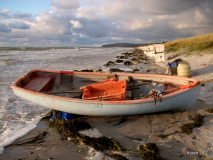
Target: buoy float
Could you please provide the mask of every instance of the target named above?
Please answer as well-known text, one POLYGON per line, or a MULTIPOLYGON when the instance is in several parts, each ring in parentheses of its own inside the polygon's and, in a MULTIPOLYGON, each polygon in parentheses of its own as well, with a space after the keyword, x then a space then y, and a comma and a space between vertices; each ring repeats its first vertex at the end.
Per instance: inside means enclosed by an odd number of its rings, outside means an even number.
POLYGON ((189 63, 185 61, 180 61, 178 64, 177 71, 177 75, 183 77, 191 77, 191 67, 189 63))

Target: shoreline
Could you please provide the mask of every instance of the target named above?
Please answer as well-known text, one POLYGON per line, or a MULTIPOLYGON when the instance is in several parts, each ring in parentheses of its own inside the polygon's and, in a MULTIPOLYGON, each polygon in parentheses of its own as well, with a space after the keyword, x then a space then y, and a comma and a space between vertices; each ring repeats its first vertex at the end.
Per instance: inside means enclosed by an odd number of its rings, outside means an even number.
MULTIPOLYGON (((213 83, 211 82, 202 87, 198 100, 188 111, 182 112, 168 112, 144 115, 133 116, 111 117, 93 117, 85 116, 83 117, 92 127, 97 129, 101 134, 107 137, 111 137, 116 140, 126 149, 132 149, 136 148, 138 144, 155 143, 160 150, 160 154, 163 158, 176 160, 181 159, 183 160, 188 159, 203 159, 201 158, 209 159, 213 157, 213 141, 212 134, 213 114, 209 113, 204 109, 208 108, 212 108, 212 98, 213 96, 211 88, 213 88, 213 83), (179 130, 180 125, 187 123, 191 123, 193 118, 196 114, 200 114, 204 116, 204 124, 200 127, 194 128, 192 133, 188 135, 179 133, 174 134, 162 139, 156 137, 159 133, 166 134, 179 130), (123 117, 127 118, 125 122, 118 124, 123 117)), ((89 155, 88 159, 109 158, 104 152, 104 154, 93 151, 86 147, 80 147, 73 143, 66 140, 63 140, 61 134, 55 129, 47 127, 48 120, 42 119, 37 125, 37 127, 5 148, 3 154, 0 155, 0 159, 6 159, 11 160, 15 157, 18 159, 70 159, 70 157, 75 160, 84 158, 89 155), (43 132, 47 132, 47 135, 43 138, 44 141, 38 144, 28 144, 13 146, 11 145, 36 136, 43 132)), ((201 56, 181 57, 185 60, 189 62, 193 70, 192 74, 193 78, 201 80, 211 74, 212 64, 213 60, 211 55, 205 55, 201 56)), ((137 160, 142 158, 134 154, 126 152, 125 155, 128 159, 137 160)), ((161 67, 166 67, 167 61, 155 65, 155 73, 161 67)), ((153 67, 152 65, 147 67, 153 67)))

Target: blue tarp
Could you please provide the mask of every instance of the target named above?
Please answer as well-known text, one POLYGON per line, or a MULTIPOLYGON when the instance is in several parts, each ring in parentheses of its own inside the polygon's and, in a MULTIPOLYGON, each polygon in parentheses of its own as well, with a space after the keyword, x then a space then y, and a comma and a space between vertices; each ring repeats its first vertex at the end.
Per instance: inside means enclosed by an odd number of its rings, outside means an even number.
MULTIPOLYGON (((72 114, 64 112, 60 112, 60 118, 67 120, 71 120, 72 118, 72 114)), ((55 111, 53 111, 53 115, 50 119, 50 120, 54 120, 56 117, 55 113, 56 115, 55 111)))
POLYGON ((169 67, 173 67, 178 66, 178 62, 171 62, 173 63, 168 63, 169 65, 169 67))

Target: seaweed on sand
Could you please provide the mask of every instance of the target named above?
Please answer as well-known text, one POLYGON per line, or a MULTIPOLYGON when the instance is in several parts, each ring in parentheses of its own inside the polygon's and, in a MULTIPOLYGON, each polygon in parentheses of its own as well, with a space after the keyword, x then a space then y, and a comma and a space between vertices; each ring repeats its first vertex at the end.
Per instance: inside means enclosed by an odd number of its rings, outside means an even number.
POLYGON ((106 150, 113 151, 124 151, 124 150, 119 143, 119 142, 116 141, 111 138, 106 138, 108 137, 103 136, 99 138, 92 138, 87 136, 83 136, 81 139, 82 142, 87 145, 91 146, 96 150, 102 151, 106 150))
POLYGON ((44 119, 50 119, 53 115, 54 110, 52 109, 51 111, 46 114, 43 118, 44 119))
POLYGON ((163 135, 164 134, 160 134, 156 136, 159 138, 166 138, 171 135, 176 133, 180 133, 182 132, 175 131, 175 132, 163 135))
POLYGON ((199 114, 197 115, 193 118, 193 121, 195 122, 191 123, 183 124, 180 128, 182 133, 184 133, 188 134, 192 133, 192 130, 193 128, 202 126, 203 122, 203 120, 204 116, 202 116, 199 114))
POLYGON ((117 160, 129 160, 127 158, 119 154, 113 154, 115 153, 107 155, 117 160))
POLYGON ((77 119, 69 120, 69 121, 59 118, 55 119, 54 121, 50 121, 49 123, 49 127, 56 128, 58 129, 59 133, 61 133, 63 137, 64 138, 66 139, 71 138, 72 140, 72 141, 76 142, 80 141, 77 139, 82 136, 81 135, 79 132, 81 130, 88 129, 92 128, 91 127, 88 122, 86 122, 81 119, 77 119))
POLYGON ((52 127, 57 128, 62 135, 64 139, 69 139, 74 142, 76 143, 80 143, 91 146, 92 147, 96 150, 103 151, 103 150, 118 151, 124 151, 124 150, 119 143, 111 138, 106 138, 108 137, 103 136, 99 138, 92 138, 79 133, 80 130, 88 129, 92 128, 91 127, 88 122, 86 122, 83 120, 79 118, 70 120, 69 121, 62 119, 58 118, 53 121, 50 122, 49 126, 52 127))
POLYGON ((159 149, 157 147, 155 143, 149 143, 141 145, 140 144, 139 148, 141 152, 142 158, 145 160, 167 160, 164 158, 160 155, 159 154, 159 149))
POLYGON ((213 108, 207 108, 206 111, 210 113, 213 113, 213 108))
POLYGON ((204 116, 202 116, 199 114, 197 115, 193 118, 193 121, 195 122, 183 124, 184 125, 180 126, 181 131, 175 131, 175 132, 164 135, 160 134, 161 135, 157 135, 157 137, 162 138, 166 138, 171 135, 177 133, 184 133, 188 134, 192 133, 192 130, 193 128, 202 126, 203 122, 203 120, 204 116))

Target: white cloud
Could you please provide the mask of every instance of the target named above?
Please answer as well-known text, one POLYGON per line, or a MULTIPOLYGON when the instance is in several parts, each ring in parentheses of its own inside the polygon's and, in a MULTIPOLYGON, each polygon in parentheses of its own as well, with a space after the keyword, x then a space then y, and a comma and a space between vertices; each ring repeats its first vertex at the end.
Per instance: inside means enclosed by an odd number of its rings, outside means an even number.
POLYGON ((77 1, 73 0, 52 0, 52 5, 63 9, 75 9, 79 7, 79 3, 77 1))
POLYGON ((76 18, 82 18, 87 20, 90 21, 97 19, 97 16, 94 9, 90 8, 78 8, 77 12, 76 13, 76 18))
POLYGON ((112 40, 122 40, 124 38, 120 37, 111 37, 112 40))
POLYGON ((7 9, 4 9, 0 12, 5 13, 6 13, 6 14, 11 12, 7 9))
POLYGON ((78 21, 70 20, 70 22, 73 26, 73 28, 83 28, 83 25, 78 21))

